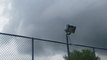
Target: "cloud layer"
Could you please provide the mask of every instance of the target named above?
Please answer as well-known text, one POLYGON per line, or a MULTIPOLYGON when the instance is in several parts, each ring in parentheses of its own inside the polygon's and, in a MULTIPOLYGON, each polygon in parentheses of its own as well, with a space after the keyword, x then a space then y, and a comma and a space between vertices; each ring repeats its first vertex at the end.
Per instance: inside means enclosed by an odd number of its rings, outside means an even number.
MULTIPOLYGON (((29 0, 31 1, 27 0, 25 1, 23 0, 16 0, 12 1, 12 11, 10 15, 12 16, 12 19, 8 22, 10 23, 6 25, 4 29, 4 32, 10 33, 14 33, 22 35, 26 35, 29 36, 42 38, 55 40, 60 41, 66 42, 65 41, 65 33, 64 31, 66 24, 71 24, 77 26, 77 29, 75 34, 71 36, 72 38, 72 42, 74 43, 85 44, 94 46, 103 47, 107 48, 106 46, 107 40, 106 41, 107 37, 106 29, 107 30, 106 24, 107 20, 107 15, 106 11, 107 11, 106 5, 107 1, 103 0, 68 0, 64 1, 66 0, 29 0)), ((40 50, 44 52, 45 49, 47 50, 51 48, 52 46, 54 51, 55 49, 60 50, 60 49, 55 47, 58 45, 53 45, 48 47, 50 48, 44 48, 49 45, 46 44, 48 43, 39 43, 39 42, 35 45, 37 48, 37 44, 39 46, 38 51, 40 50), (44 47, 42 46, 46 46, 44 47)), ((27 51, 24 53, 27 53, 28 51, 32 51, 29 48, 25 49, 27 47, 23 48, 21 48, 19 45, 18 49, 22 49, 22 50, 27 51)), ((26 43, 24 44, 30 44, 29 41, 25 41, 26 43)), ((20 43, 22 41, 17 41, 17 43, 20 43)))

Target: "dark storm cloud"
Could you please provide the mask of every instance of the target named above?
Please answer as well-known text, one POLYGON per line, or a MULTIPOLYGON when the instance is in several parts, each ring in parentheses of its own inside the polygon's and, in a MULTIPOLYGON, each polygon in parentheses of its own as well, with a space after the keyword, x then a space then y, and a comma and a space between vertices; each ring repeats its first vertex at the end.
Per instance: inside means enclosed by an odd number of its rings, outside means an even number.
MULTIPOLYGON (((84 11, 80 13, 75 17, 77 18, 74 17, 75 20, 80 20, 82 21, 77 23, 81 25, 78 27, 80 33, 78 33, 82 35, 81 37, 80 35, 80 40, 84 40, 84 43, 89 42, 91 42, 87 45, 91 45, 91 44, 95 46, 103 47, 107 48, 106 46, 107 40, 106 42, 107 36, 106 38, 107 34, 107 31, 106 33, 107 28, 106 24, 107 20, 106 21, 107 17, 106 18, 107 14, 106 12, 107 8, 106 7, 105 9, 106 5, 105 4, 101 6, 96 8, 95 6, 93 9, 87 9, 84 11)), ((77 39, 78 41, 78 38, 77 39)))
MULTIPOLYGON (((11 21, 10 22, 9 26, 5 29, 3 30, 7 32, 12 31, 9 33, 14 33, 14 32, 18 34, 30 36, 49 39, 60 41, 66 42, 65 41, 65 31, 64 33, 65 25, 67 24, 71 24, 77 26, 76 34, 72 35, 72 42, 74 43, 85 44, 92 45, 100 47, 105 47, 106 49, 106 45, 107 41, 106 42, 107 37, 105 36, 107 36, 106 29, 107 31, 106 22, 107 22, 106 20, 107 12, 106 14, 107 9, 106 6, 107 1, 103 0, 104 1, 96 0, 65 0, 67 1, 63 0, 15 0, 11 3, 13 3, 13 11, 17 14, 13 14, 11 15, 15 15, 11 21)), ((38 51, 42 50, 40 51, 45 52, 49 52, 46 50, 50 49, 55 50, 55 49, 59 50, 59 48, 55 48, 58 46, 56 45, 50 45, 47 49, 48 44, 43 42, 42 43, 38 42, 37 44, 36 42, 35 48, 36 46, 38 51)), ((18 49, 22 49, 26 53, 31 51, 31 49, 27 48, 26 47, 28 46, 25 46, 25 48, 21 48, 19 45, 18 49)), ((25 41, 26 43, 21 44, 30 44, 29 41, 25 41)), ((17 43, 20 43, 20 41, 17 41, 17 43)), ((39 51, 38 53, 40 53, 39 51)))

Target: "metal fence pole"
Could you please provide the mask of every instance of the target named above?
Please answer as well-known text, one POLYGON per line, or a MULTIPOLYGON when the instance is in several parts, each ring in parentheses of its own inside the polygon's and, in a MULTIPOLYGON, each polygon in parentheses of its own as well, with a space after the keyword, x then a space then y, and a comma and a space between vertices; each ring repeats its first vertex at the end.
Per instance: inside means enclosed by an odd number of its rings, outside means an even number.
POLYGON ((67 47, 68 59, 69 60, 70 60, 70 53, 69 46, 68 35, 66 33, 66 35, 67 47))
MULTIPOLYGON (((94 52, 96 52, 94 47, 93 50, 94 56, 96 57, 96 53, 94 52)), ((95 58, 95 59, 96 59, 96 58, 95 58)))
POLYGON ((95 56, 96 55, 95 52, 95 48, 93 48, 93 52, 95 56))
POLYGON ((32 60, 34 60, 34 39, 32 37, 32 60))

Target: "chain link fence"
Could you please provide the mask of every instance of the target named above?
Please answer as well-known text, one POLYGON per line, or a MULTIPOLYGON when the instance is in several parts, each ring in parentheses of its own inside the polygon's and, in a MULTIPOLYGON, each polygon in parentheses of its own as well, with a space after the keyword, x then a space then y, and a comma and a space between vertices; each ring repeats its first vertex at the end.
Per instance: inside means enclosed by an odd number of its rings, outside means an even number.
MULTIPOLYGON (((67 50, 68 52, 67 48, 67 44, 66 42, 62 42, 49 40, 42 39, 30 37, 17 35, 4 33, 0 33, 0 60, 64 60, 63 56, 64 57, 66 54, 67 56, 67 50)), ((107 54, 106 56, 107 50, 107 49, 103 48, 92 47, 83 45, 73 44, 69 44, 70 48, 70 52, 74 51, 72 50, 77 50, 88 49, 94 51, 95 51, 96 55, 100 57, 101 59, 102 60, 106 60, 107 58, 107 54)))

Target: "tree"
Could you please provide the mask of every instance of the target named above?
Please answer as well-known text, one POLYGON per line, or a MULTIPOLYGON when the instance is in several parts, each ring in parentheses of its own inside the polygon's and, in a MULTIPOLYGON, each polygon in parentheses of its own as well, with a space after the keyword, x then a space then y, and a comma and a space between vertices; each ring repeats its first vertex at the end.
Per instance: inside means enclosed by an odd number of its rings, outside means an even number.
MULTIPOLYGON (((74 50, 74 51, 70 53, 70 60, 100 60, 100 58, 99 57, 95 55, 95 53, 90 50, 86 49, 84 49, 81 51, 74 50)), ((68 56, 65 55, 64 58, 66 60, 68 60, 68 56)))

